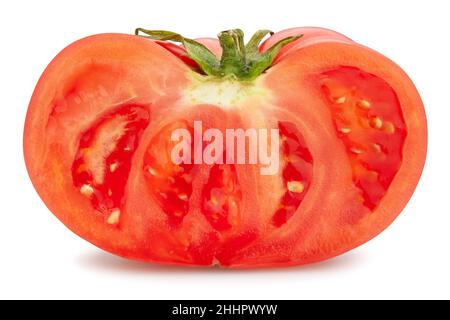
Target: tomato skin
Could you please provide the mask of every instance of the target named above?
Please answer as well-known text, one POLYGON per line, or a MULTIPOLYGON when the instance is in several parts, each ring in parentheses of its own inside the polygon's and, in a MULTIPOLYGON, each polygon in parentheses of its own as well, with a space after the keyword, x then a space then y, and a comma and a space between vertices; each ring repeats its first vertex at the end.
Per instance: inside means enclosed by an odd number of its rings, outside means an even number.
MULTIPOLYGON (((212 104, 189 104, 185 96, 197 84, 194 61, 180 57, 184 52, 182 47, 168 47, 140 37, 117 34, 103 34, 80 40, 63 50, 50 64, 39 81, 30 103, 24 130, 24 155, 30 177, 38 193, 50 210, 72 231, 100 248, 126 258, 170 264, 211 266, 215 261, 226 267, 245 268, 299 265, 325 260, 343 253, 370 240, 392 223, 411 197, 418 182, 425 162, 427 143, 426 118, 420 96, 408 76, 394 63, 382 55, 332 31, 319 28, 293 28, 274 34, 261 45, 260 50, 264 51, 283 37, 302 34, 302 38, 284 47, 275 60, 273 66, 257 79, 256 86, 270 97, 266 101, 258 100, 242 102, 248 112, 229 111, 212 104), (179 226, 171 224, 155 197, 155 184, 141 172, 147 166, 149 149, 162 134, 162 128, 179 118, 187 121, 202 120, 205 125, 223 130, 229 127, 245 127, 251 124, 277 126, 277 122, 293 121, 298 131, 298 143, 309 150, 313 159, 311 183, 296 210, 280 227, 274 228, 269 217, 274 213, 281 196, 280 177, 258 177, 258 169, 248 165, 237 167, 229 173, 243 191, 237 222, 218 226, 211 222, 210 216, 202 215, 200 199, 206 195, 205 186, 217 186, 208 182, 211 168, 192 169, 195 178, 188 212, 179 226), (407 133, 402 148, 402 162, 379 204, 370 212, 354 202, 360 191, 354 185, 349 157, 336 133, 328 105, 324 101, 319 85, 322 74, 348 65, 380 79, 397 95, 407 133), (142 134, 131 158, 120 221, 111 224, 111 216, 98 212, 74 184, 72 169, 80 145, 79 140, 83 133, 118 106, 130 110, 136 107, 149 110, 149 122, 142 134)), ((217 41, 209 38, 197 39, 218 56, 221 52, 217 41)))
POLYGON ((213 38, 197 38, 199 39, 195 39, 195 40, 204 45, 212 52, 218 57, 220 57, 222 53, 222 49, 218 40, 213 38))
POLYGON ((312 27, 302 27, 298 28, 294 28, 286 29, 276 33, 261 44, 260 50, 264 52, 269 48, 282 39, 289 36, 297 36, 301 35, 300 39, 289 44, 282 48, 274 62, 276 63, 293 52, 301 48, 315 44, 327 42, 331 42, 354 43, 351 39, 341 34, 334 31, 322 28, 312 27))

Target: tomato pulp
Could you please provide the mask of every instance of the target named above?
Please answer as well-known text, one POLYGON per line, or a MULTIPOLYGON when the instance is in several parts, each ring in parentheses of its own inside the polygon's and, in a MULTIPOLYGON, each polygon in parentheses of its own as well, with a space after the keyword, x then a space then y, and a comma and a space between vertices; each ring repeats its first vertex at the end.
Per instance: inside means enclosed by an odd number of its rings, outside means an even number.
POLYGON ((206 38, 191 40, 174 33, 139 29, 145 35, 101 34, 79 40, 62 51, 45 70, 31 99, 24 130, 24 155, 30 178, 47 207, 72 231, 104 250, 127 258, 172 264, 237 267, 241 268, 296 265, 320 261, 343 253, 373 238, 391 223, 405 206, 418 182, 425 161, 427 140, 426 118, 420 96, 408 76, 394 63, 382 55, 335 32, 319 28, 294 28, 272 34, 260 45, 268 31, 260 31, 244 47, 242 31, 232 30, 221 33, 218 40, 206 38), (186 138, 184 146, 176 152, 185 161, 173 161, 174 150, 180 140, 174 139, 174 131, 186 138), (192 141, 196 136, 201 138, 197 147, 192 141), (238 133, 245 134, 239 142, 238 133))

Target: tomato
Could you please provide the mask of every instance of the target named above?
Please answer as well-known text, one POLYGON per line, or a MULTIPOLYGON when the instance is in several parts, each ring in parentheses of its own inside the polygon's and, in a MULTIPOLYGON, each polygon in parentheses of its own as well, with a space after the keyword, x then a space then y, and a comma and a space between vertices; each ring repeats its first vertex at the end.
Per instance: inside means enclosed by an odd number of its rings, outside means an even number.
POLYGON ((261 30, 244 46, 242 30, 223 31, 217 40, 206 38, 194 40, 169 32, 138 29, 139 35, 109 34, 96 35, 77 41, 59 53, 43 73, 30 102, 24 130, 24 156, 31 180, 46 205, 69 229, 100 248, 123 257, 158 263, 246 268, 307 264, 334 257, 360 245, 376 236, 396 218, 411 197, 420 177, 426 156, 427 134, 426 120, 421 98, 408 76, 388 58, 333 31, 317 28, 295 28, 272 34, 260 45, 269 31, 261 30), (244 134, 244 141, 237 138, 239 132, 244 134))

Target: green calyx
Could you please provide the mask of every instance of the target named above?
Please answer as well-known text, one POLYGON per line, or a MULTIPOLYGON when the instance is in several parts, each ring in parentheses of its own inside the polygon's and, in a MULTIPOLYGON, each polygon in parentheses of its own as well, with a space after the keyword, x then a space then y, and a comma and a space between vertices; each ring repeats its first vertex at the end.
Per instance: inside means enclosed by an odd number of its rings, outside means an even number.
POLYGON ((186 38, 174 32, 157 30, 149 30, 138 28, 134 34, 159 41, 170 41, 182 43, 186 49, 188 56, 196 62, 204 73, 211 76, 222 78, 231 77, 239 80, 250 81, 256 78, 272 65, 271 64, 281 49, 286 45, 302 37, 300 36, 292 36, 284 38, 262 53, 259 50, 260 43, 266 35, 274 33, 268 30, 261 30, 257 31, 246 45, 244 45, 244 34, 242 30, 238 29, 233 29, 219 33, 218 37, 222 50, 222 55, 220 59, 205 46, 197 41, 186 38))

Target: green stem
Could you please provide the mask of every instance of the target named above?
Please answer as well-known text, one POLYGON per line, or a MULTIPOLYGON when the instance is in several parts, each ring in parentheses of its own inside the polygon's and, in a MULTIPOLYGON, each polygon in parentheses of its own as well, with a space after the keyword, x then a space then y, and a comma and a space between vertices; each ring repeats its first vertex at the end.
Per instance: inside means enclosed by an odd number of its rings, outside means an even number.
POLYGON ((238 29, 234 29, 221 32, 218 36, 220 44, 222 48, 222 55, 220 60, 207 48, 202 44, 196 41, 182 36, 174 32, 158 30, 149 30, 138 28, 134 33, 144 37, 160 41, 172 41, 182 43, 186 49, 187 53, 199 66, 205 74, 212 76, 223 78, 227 78, 231 77, 239 80, 250 81, 255 79, 271 66, 273 61, 281 49, 287 44, 297 40, 303 35, 293 36, 282 39, 263 53, 259 52, 259 45, 263 38, 268 34, 274 34, 268 30, 261 30, 257 32, 245 46, 244 43, 244 34, 242 30, 238 29))
POLYGON ((238 78, 241 73, 245 72, 246 66, 246 56, 245 47, 243 39, 243 31, 239 29, 233 29, 235 30, 230 30, 219 33, 218 37, 222 48, 222 54, 220 62, 221 72, 224 76, 233 74, 237 76, 238 78))

